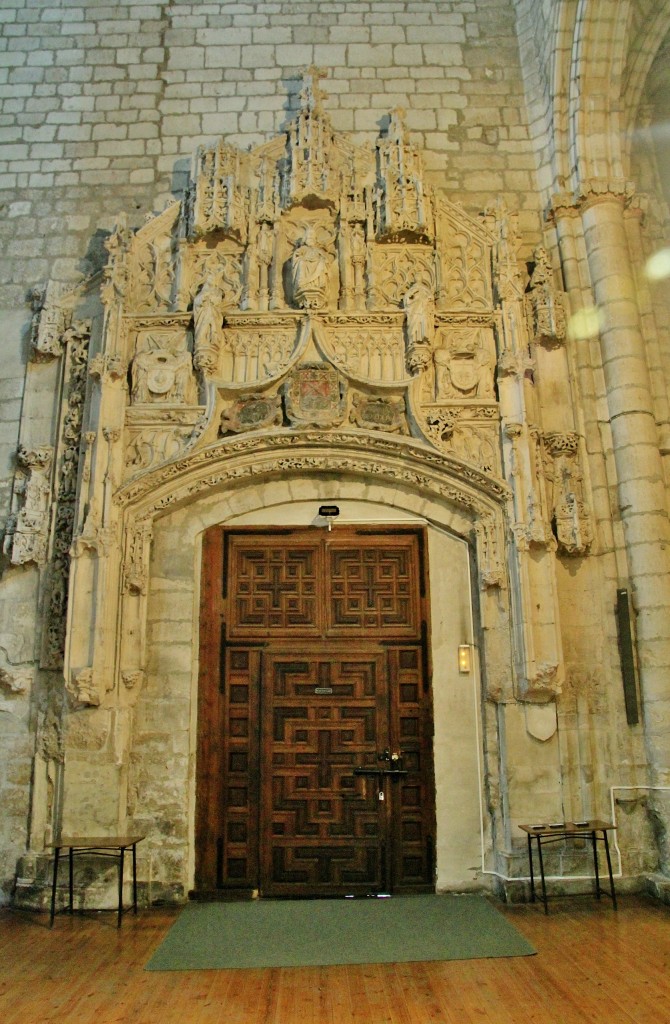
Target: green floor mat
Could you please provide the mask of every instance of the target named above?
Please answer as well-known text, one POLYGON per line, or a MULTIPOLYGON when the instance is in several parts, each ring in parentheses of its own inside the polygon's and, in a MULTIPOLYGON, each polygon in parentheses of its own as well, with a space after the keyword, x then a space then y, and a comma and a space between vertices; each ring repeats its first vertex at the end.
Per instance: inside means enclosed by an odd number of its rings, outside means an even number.
POLYGON ((401 897, 328 900, 262 900, 240 903, 197 903, 186 906, 147 966, 148 971, 279 967, 464 959, 531 955, 536 951, 482 895, 422 895, 401 897))

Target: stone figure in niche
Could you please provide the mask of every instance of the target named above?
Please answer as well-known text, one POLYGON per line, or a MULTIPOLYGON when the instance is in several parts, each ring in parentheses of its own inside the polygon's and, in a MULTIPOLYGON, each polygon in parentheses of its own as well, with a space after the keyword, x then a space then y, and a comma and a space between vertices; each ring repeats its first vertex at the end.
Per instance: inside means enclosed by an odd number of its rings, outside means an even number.
POLYGON ((407 347, 407 364, 411 372, 419 372, 425 370, 430 362, 431 349, 434 333, 434 296, 431 289, 424 283, 420 281, 413 284, 406 293, 403 299, 406 321, 407 347))
POLYGON ((131 396, 133 404, 165 404, 192 405, 197 404, 197 387, 193 371, 191 354, 186 347, 186 340, 183 336, 162 335, 146 335, 139 339, 136 354, 132 364, 132 385, 131 396))
POLYGON ((329 233, 323 226, 309 221, 305 226, 301 237, 295 246, 291 261, 291 281, 293 298, 300 307, 308 309, 320 308, 325 305, 328 291, 329 269, 332 257, 328 250, 320 243, 324 240, 319 236, 329 233))
POLYGON ((553 273, 547 250, 539 245, 534 252, 535 263, 528 286, 528 302, 533 332, 538 342, 551 345, 559 345, 564 341, 566 332, 565 312, 562 295, 556 291, 553 281, 553 273))
POLYGON ((47 554, 49 519, 51 503, 51 492, 50 476, 53 453, 53 448, 46 446, 30 450, 20 445, 17 454, 17 461, 25 476, 15 489, 22 500, 22 505, 15 517, 11 547, 8 541, 12 530, 8 529, 6 547, 12 563, 16 565, 32 561, 39 565, 46 561, 47 554))
POLYGON ((195 297, 193 305, 195 330, 194 361, 196 368, 206 373, 215 374, 218 368, 223 318, 222 312, 223 294, 221 283, 213 277, 208 276, 195 297))

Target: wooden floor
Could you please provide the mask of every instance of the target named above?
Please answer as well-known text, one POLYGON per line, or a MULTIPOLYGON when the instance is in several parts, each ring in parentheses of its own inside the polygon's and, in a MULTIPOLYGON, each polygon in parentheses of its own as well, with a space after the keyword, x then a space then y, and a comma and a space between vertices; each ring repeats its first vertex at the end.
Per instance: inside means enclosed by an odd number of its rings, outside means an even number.
POLYGON ((646 897, 623 896, 617 913, 606 900, 574 899, 555 901, 547 918, 537 905, 499 908, 538 950, 538 956, 500 959, 318 968, 149 973, 142 969, 175 918, 175 911, 141 911, 136 918, 129 914, 118 932, 113 914, 58 917, 51 931, 46 916, 10 910, 0 911, 0 1021, 7 1024, 257 1024, 503 1024, 661 1024, 670 1020, 670 909, 646 897))

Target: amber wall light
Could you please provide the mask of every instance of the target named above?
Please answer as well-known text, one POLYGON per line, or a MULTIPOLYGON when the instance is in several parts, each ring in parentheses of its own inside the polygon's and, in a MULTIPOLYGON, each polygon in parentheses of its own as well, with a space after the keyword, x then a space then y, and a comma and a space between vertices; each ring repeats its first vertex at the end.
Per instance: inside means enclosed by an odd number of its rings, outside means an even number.
POLYGON ((460 644, 458 647, 458 669, 460 674, 469 674, 471 671, 471 645, 467 644, 460 644))

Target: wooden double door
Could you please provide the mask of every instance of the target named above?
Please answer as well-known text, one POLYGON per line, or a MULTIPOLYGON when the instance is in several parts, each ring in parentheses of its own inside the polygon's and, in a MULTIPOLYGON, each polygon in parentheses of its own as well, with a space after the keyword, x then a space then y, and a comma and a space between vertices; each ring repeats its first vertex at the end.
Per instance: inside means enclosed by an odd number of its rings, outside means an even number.
POLYGON ((427 621, 427 581, 421 530, 288 530, 272 532, 213 528, 204 536, 201 614, 196 833, 196 891, 212 894, 233 890, 271 896, 308 896, 432 890, 434 882, 434 787, 432 753, 433 732, 427 621))

